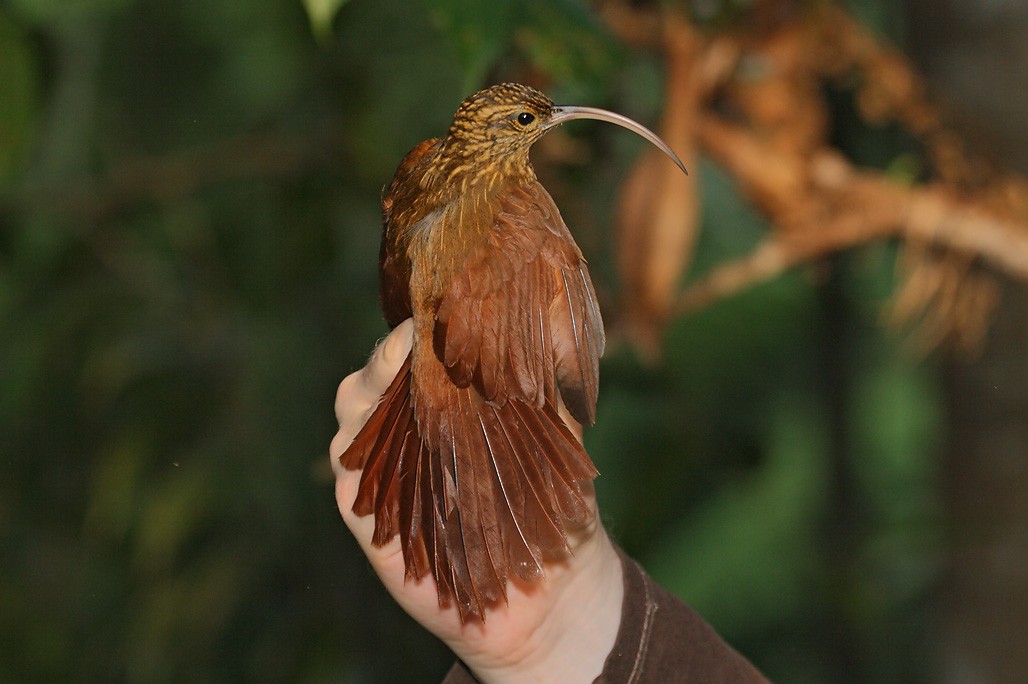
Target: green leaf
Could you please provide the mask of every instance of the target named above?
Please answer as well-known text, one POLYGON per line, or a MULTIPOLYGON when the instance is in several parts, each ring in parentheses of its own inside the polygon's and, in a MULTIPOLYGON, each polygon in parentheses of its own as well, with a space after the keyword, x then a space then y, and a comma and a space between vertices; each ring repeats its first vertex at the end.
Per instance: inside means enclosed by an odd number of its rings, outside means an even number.
POLYGON ((720 488, 705 504, 652 546, 659 551, 643 563, 659 583, 683 598, 727 636, 739 636, 757 624, 769 625, 801 608, 803 578, 808 576, 815 561, 811 541, 818 512, 823 505, 824 477, 823 455, 827 438, 817 408, 798 398, 787 398, 772 406, 767 438, 768 459, 752 477, 737 480, 720 488))
POLYGON ((0 83, 4 83, 4 95, 0 99, 0 185, 9 182, 20 162, 31 136, 38 106, 38 75, 32 52, 22 34, 4 13, 0 12, 0 83))
POLYGON ((70 25, 88 19, 93 19, 113 15, 132 5, 135 0, 12 0, 10 4, 14 13, 35 25, 70 25))
POLYGON ((302 0, 308 16, 313 34, 319 42, 324 43, 331 37, 332 24, 339 11, 349 0, 302 0))
POLYGON ((469 92, 480 87, 488 69, 509 45, 516 23, 518 5, 510 0, 492 0, 486 3, 475 0, 429 0, 427 5, 433 19, 452 45, 464 73, 463 90, 469 92))
POLYGON ((526 19, 518 37, 518 43, 534 66, 546 73, 567 92, 556 93, 557 97, 577 100, 584 96, 591 98, 605 95, 610 83, 613 69, 623 56, 623 50, 587 5, 576 0, 549 1, 543 0, 529 0, 523 6, 526 19))

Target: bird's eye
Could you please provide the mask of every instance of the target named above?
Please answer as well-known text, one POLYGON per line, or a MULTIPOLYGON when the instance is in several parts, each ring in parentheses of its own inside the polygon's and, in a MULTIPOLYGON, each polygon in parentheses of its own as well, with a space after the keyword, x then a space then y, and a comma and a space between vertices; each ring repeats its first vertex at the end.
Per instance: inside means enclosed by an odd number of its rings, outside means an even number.
POLYGON ((527 126, 533 122, 536 117, 532 114, 528 112, 520 112, 517 117, 517 122, 523 126, 527 126))

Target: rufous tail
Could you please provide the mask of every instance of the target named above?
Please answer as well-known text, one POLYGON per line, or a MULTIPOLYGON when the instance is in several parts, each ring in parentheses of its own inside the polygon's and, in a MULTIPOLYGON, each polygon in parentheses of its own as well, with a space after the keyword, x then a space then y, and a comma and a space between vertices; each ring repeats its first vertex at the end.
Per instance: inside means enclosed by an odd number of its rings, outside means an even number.
POLYGON ((407 578, 421 579, 430 572, 436 582, 441 607, 454 599, 462 621, 474 617, 484 621, 486 608, 506 599, 507 581, 514 576, 530 583, 543 577, 543 561, 561 558, 568 553, 568 530, 587 522, 592 514, 587 495, 588 483, 598 474, 584 449, 550 402, 544 402, 541 409, 511 398, 502 405, 489 404, 470 387, 452 386, 440 426, 418 426, 411 388, 411 359, 409 355, 370 418, 340 459, 343 467, 363 470, 353 510, 358 515, 375 514, 374 545, 382 546, 399 533, 407 578))

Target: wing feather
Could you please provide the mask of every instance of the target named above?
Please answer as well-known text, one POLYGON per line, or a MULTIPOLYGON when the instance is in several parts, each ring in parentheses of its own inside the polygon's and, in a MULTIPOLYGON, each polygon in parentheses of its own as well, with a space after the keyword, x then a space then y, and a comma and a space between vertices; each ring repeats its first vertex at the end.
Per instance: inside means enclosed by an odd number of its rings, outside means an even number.
POLYGON ((568 408, 579 422, 594 423, 598 383, 598 362, 604 347, 603 327, 595 292, 589 279, 587 265, 551 198, 537 182, 507 192, 490 234, 463 271, 447 286, 437 308, 433 342, 436 354, 459 388, 469 384, 489 400, 500 406, 512 397, 539 407, 544 399, 553 399, 553 371, 568 408))

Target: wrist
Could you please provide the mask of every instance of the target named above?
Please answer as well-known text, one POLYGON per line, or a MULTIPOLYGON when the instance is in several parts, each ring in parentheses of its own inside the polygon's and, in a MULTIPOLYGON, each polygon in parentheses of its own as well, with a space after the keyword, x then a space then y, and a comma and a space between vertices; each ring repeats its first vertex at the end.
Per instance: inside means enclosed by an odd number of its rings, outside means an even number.
POLYGON ((601 674, 605 661, 615 642, 620 624, 624 593, 621 561, 601 526, 587 542, 576 549, 575 556, 549 570, 545 584, 528 590, 552 593, 551 609, 521 644, 498 657, 494 654, 487 658, 471 652, 462 658, 480 681, 489 684, 532 681, 590 682, 601 674))

